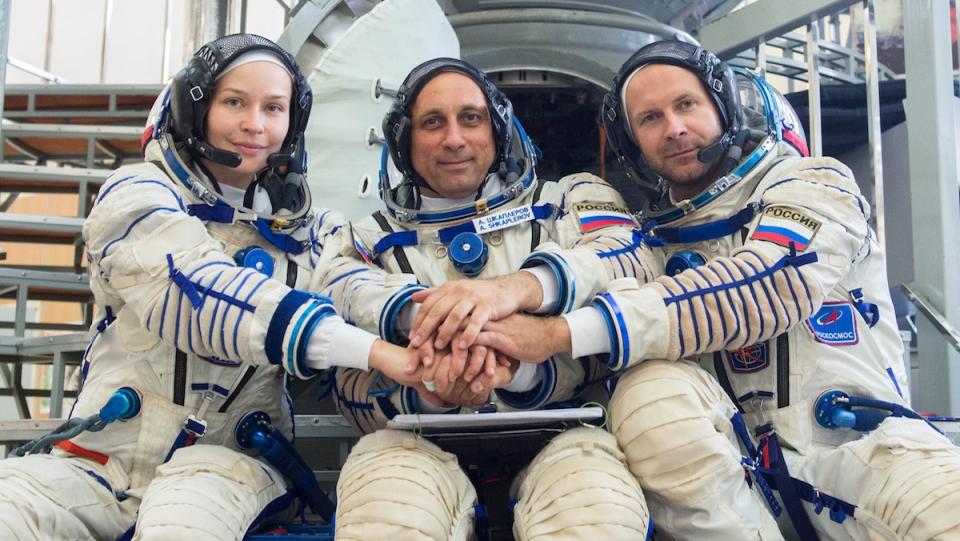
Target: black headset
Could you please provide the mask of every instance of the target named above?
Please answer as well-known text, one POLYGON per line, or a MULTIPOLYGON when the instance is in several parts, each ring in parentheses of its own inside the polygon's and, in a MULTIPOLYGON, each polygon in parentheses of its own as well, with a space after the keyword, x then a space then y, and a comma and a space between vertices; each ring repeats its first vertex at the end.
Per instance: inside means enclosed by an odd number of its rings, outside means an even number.
POLYGON ((612 82, 610 91, 605 95, 601 107, 600 116, 610 145, 622 163, 640 175, 641 186, 659 196, 660 175, 647 164, 630 131, 630 127, 621 98, 624 86, 632 74, 639 68, 649 64, 669 64, 690 70, 701 80, 719 113, 724 131, 716 141, 698 152, 698 159, 704 163, 712 163, 725 154, 729 158, 720 166, 719 175, 723 175, 730 171, 740 159, 746 135, 744 117, 733 71, 713 53, 697 45, 677 40, 665 40, 648 44, 637 51, 625 62, 612 82), (655 186, 644 186, 644 181, 655 186))
POLYGON ((250 51, 263 50, 275 54, 282 62, 293 77, 290 113, 290 126, 279 152, 271 155, 266 162, 270 168, 285 166, 298 167, 303 160, 304 133, 308 121, 312 104, 312 91, 293 56, 270 40, 254 34, 233 34, 215 40, 201 47, 185 67, 175 75, 171 84, 170 110, 173 135, 176 141, 186 147, 196 157, 201 157, 231 167, 236 167, 243 161, 239 154, 214 147, 205 141, 205 123, 215 88, 217 75, 239 56, 250 51))
POLYGON ((395 101, 384 118, 382 128, 391 158, 399 171, 418 186, 425 186, 425 181, 413 168, 410 154, 412 123, 411 116, 413 106, 419 93, 428 82, 441 73, 448 72, 457 72, 467 76, 477 84, 486 97, 490 114, 496 148, 496 155, 489 171, 491 173, 500 170, 508 155, 513 136, 513 109, 510 101, 487 77, 483 72, 470 64, 461 60, 452 58, 436 58, 422 63, 411 70, 400 87, 395 101))

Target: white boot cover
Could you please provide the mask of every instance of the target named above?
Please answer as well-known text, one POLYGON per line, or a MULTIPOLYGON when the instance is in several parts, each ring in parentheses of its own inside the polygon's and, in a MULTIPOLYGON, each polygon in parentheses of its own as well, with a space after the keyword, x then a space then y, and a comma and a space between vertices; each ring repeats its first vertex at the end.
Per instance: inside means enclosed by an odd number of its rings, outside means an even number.
POLYGON ((735 408, 714 378, 702 368, 689 362, 646 361, 628 371, 619 381, 610 405, 610 426, 626 456, 629 467, 642 486, 654 519, 658 539, 782 539, 781 535, 762 497, 746 484, 739 451, 730 421, 735 408))
POLYGON ((624 456, 619 449, 615 437, 603 429, 582 427, 567 431, 554 438, 537 456, 524 473, 517 496, 518 502, 514 509, 514 535, 518 541, 545 541, 614 540, 635 541, 645 539, 648 533, 649 513, 639 484, 627 468, 624 456))
POLYGON ((406 541, 410 540, 459 541, 473 538, 474 507, 477 501, 476 492, 454 455, 443 451, 437 446, 410 433, 396 430, 379 430, 360 439, 354 447, 341 471, 337 487, 336 540, 368 541, 375 540, 406 541))

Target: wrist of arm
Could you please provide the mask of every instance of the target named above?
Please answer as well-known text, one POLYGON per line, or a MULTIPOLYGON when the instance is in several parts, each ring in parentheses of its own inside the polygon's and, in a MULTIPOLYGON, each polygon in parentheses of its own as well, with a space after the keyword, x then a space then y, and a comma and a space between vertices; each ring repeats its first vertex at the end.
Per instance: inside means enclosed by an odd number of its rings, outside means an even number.
POLYGON ((553 283, 554 279, 550 271, 533 267, 509 275, 508 279, 511 283, 511 290, 518 300, 519 311, 534 312, 541 312, 546 300, 550 307, 555 303, 556 292, 549 299, 547 292, 553 284, 553 290, 557 289, 553 283))
POLYGON ((566 317, 550 317, 548 327, 549 331, 547 336, 550 341, 550 348, 553 354, 571 352, 572 346, 571 330, 566 317))

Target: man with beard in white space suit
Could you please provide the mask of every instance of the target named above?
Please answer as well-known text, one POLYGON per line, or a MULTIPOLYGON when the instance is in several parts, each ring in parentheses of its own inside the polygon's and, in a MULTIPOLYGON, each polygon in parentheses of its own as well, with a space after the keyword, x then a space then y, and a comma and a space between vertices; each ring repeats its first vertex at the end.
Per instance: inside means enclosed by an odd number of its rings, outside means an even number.
POLYGON ((578 354, 607 354, 610 368, 623 371, 610 404, 610 425, 648 499, 659 535, 679 539, 780 539, 776 518, 791 525, 801 539, 960 539, 960 450, 910 408, 900 343, 886 280, 884 256, 868 224, 869 210, 848 168, 832 158, 810 158, 794 112, 765 81, 747 72, 734 72, 710 52, 685 42, 663 41, 643 47, 623 65, 600 112, 610 141, 651 197, 644 210, 644 230, 665 261, 666 274, 649 284, 617 284, 578 312, 576 326, 563 319, 516 316, 489 323, 476 341, 529 362, 571 349, 578 354))
MULTIPOLYGON (((382 337, 405 342, 418 291, 466 276, 479 290, 473 309, 564 313, 582 304, 615 278, 652 280, 648 248, 642 245, 635 223, 614 188, 590 174, 573 175, 556 182, 540 182, 535 178, 532 146, 513 114, 511 102, 482 72, 464 61, 440 57, 415 67, 406 78, 383 125, 387 143, 382 162, 381 193, 387 208, 353 226, 358 257, 378 264, 401 281, 420 280, 371 309, 370 303, 344 302, 344 316, 362 326, 378 325, 382 337), (552 303, 542 302, 541 281, 553 285, 552 303), (397 168, 389 171, 388 155, 397 168)), ((598 391, 609 373, 599 360, 559 355, 540 364, 511 364, 506 374, 488 352, 461 351, 459 356, 437 351, 423 381, 435 393, 419 393, 375 372, 337 370, 336 395, 341 413, 367 435, 353 448, 338 481, 337 539, 471 539, 477 494, 454 456, 415 434, 382 428, 396 413, 473 412, 469 407, 486 403, 492 387, 498 409, 533 409, 598 391)), ((641 490, 627 469, 613 436, 602 429, 579 427, 556 436, 514 482, 514 533, 517 539, 643 539, 651 528, 641 490)))
MULTIPOLYGON (((133 418, 59 442, 49 454, 34 454, 0 461, 0 538, 7 539, 199 539, 237 540, 260 522, 290 507, 293 479, 285 479, 280 469, 242 450, 234 436, 239 420, 254 409, 265 413, 284 439, 291 439, 293 422, 287 390, 287 377, 307 378, 334 365, 381 372, 415 386, 420 375, 406 377, 402 369, 411 361, 409 352, 344 323, 328 298, 306 291, 322 280, 329 262, 339 251, 341 221, 334 212, 313 210, 304 174, 303 133, 311 107, 311 90, 292 56, 264 37, 241 34, 220 38, 202 47, 157 100, 144 136, 146 162, 120 168, 105 181, 83 230, 90 263, 91 285, 99 311, 92 339, 83 359, 81 390, 70 417, 77 419, 95 415, 121 387, 140 410, 133 418)), ((352 278, 378 279, 382 274, 359 264, 352 278)))

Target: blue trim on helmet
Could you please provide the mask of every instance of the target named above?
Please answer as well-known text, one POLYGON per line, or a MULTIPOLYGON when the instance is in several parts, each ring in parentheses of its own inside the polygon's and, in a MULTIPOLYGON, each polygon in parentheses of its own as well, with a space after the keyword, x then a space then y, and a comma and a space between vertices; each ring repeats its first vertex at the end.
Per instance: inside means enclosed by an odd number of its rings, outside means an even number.
POLYGON ((190 190, 195 192, 195 188, 188 170, 183 167, 172 145, 161 145, 164 158, 167 165, 179 181, 190 190))

